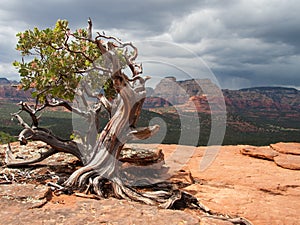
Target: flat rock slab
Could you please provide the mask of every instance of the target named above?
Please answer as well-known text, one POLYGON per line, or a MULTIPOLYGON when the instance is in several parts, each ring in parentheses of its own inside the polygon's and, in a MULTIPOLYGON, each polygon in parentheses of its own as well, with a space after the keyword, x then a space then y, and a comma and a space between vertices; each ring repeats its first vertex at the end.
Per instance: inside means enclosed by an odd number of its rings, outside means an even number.
MULTIPOLYGON (((134 144, 136 148, 151 149, 162 149, 166 160, 166 167, 172 169, 179 180, 187 185, 184 190, 196 196, 206 206, 215 212, 232 215, 236 215, 247 218, 254 224, 299 224, 300 218, 300 170, 284 169, 276 165, 274 161, 261 160, 241 154, 241 150, 253 146, 245 145, 220 147, 218 155, 210 166, 205 171, 201 171, 199 166, 207 147, 190 147, 194 153, 188 161, 179 166, 176 160, 180 160, 181 153, 174 157, 174 153, 178 153, 188 150, 188 146, 147 144, 134 144), (194 178, 194 182, 187 181, 190 176, 194 178)), ((31 207, 28 202, 10 198, 10 192, 4 184, 0 185, 0 194, 6 192, 0 196, 0 224, 20 224, 24 225, 41 224, 62 224, 66 225, 87 224, 123 224, 134 224, 138 225, 147 224, 224 224, 230 224, 227 222, 205 217, 202 213, 191 210, 178 211, 159 209, 134 202, 119 200, 113 198, 102 200, 86 199, 74 196, 53 196, 45 204, 38 207, 31 207)), ((0 167, 0 181, 6 182, 4 174, 11 180, 16 180, 20 183, 30 182, 38 185, 27 186, 32 191, 29 196, 36 198, 40 189, 39 185, 45 188, 40 182, 56 182, 54 175, 61 176, 61 171, 65 171, 69 166, 73 167, 73 158, 68 158, 67 154, 61 155, 57 154, 43 163, 47 164, 51 163, 51 167, 34 167, 19 171, 0 167), (65 161, 57 161, 58 157, 66 157, 65 161), (38 176, 48 178, 39 180, 38 176), (15 179, 12 179, 11 173, 15 175, 15 179), (26 176, 20 175, 22 171, 26 176), (27 175, 31 176, 30 180, 27 175)), ((22 193, 23 188, 16 186, 19 190, 17 196, 26 197, 22 193)), ((4 152, 5 148, 0 146, 0 152, 4 152)), ((274 157, 278 162, 281 156, 278 152, 280 156, 274 157)), ((0 162, 5 154, 0 155, 0 162)), ((290 161, 291 154, 287 154, 290 161)))
POLYGON ((13 183, 14 184, 6 185, 0 185, 0 199, 5 199, 10 200, 17 203, 17 204, 21 204, 26 208, 28 209, 33 208, 40 207, 46 203, 47 202, 47 198, 50 193, 50 188, 44 185, 25 184, 21 184, 13 183))
POLYGON ((300 170, 300 155, 282 154, 277 155, 279 156, 274 157, 274 160, 277 165, 283 168, 294 170, 300 170))
POLYGON ((300 155, 300 143, 291 142, 287 143, 280 142, 278 143, 269 145, 271 146, 271 148, 280 153, 287 154, 300 155))
POLYGON ((278 153, 271 148, 269 147, 247 147, 240 150, 240 151, 243 155, 247 155, 255 158, 264 159, 273 161, 274 159, 274 157, 278 156, 278 153))
POLYGON ((120 153, 120 158, 118 159, 122 162, 126 162, 138 165, 150 165, 155 163, 164 161, 164 156, 161 149, 148 149, 136 148, 130 147, 132 148, 127 147, 125 149, 124 147, 120 153))
POLYGON ((28 225, 37 224, 45 224, 54 225, 58 224, 71 225, 78 225, 87 224, 91 225, 95 224, 104 225, 108 224, 117 225, 130 225, 134 224, 138 225, 147 224, 155 224, 159 225, 170 224, 200 224, 200 218, 182 211, 159 209, 156 207, 145 205, 139 203, 126 201, 127 200, 108 199, 98 200, 81 198, 73 196, 60 195, 62 196, 55 196, 45 205, 41 208, 25 209, 21 205, 5 199, 0 202, 1 209, 0 214, 1 220, 6 222, 5 224, 15 225, 24 224, 28 225))

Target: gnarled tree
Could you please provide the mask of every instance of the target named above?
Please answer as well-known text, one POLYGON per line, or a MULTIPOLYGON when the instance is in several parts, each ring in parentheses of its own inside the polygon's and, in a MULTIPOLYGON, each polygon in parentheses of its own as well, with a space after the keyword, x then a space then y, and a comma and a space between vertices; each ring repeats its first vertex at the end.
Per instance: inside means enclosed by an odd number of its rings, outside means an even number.
MULTIPOLYGON (((53 29, 40 30, 36 28, 17 34, 19 40, 17 46, 23 57, 21 62, 13 62, 19 70, 21 81, 19 88, 26 90, 32 89, 32 96, 36 99, 35 104, 20 102, 20 111, 13 114, 24 128, 19 135, 19 141, 24 145, 30 140, 41 140, 52 147, 37 159, 22 162, 8 161, 7 166, 14 167, 36 163, 58 152, 71 153, 81 161, 83 166, 72 174, 62 185, 63 190, 72 190, 77 189, 100 196, 105 196, 110 193, 117 197, 139 201, 152 205, 159 205, 164 208, 169 208, 180 202, 186 206, 199 208, 209 213, 211 212, 204 207, 191 195, 184 193, 169 185, 164 185, 162 190, 155 191, 151 190, 141 191, 131 186, 120 174, 120 168, 122 163, 118 160, 124 144, 130 140, 148 138, 155 134, 159 129, 158 125, 146 127, 135 127, 146 95, 145 83, 149 77, 142 77, 142 65, 135 63, 138 53, 137 48, 130 42, 124 42, 117 38, 97 32, 93 39, 92 34, 92 21, 88 20, 88 29, 80 29, 72 32, 68 26, 68 22, 64 20, 58 20, 53 29), (47 108, 60 106, 85 119, 87 130, 76 132, 76 136, 82 141, 64 140, 56 136, 46 129, 39 126, 39 114, 47 108), (107 111, 110 118, 104 129, 100 131, 98 121, 103 108, 107 111), (20 112, 25 112, 29 114, 32 121, 30 125, 21 118, 20 112), (124 72, 126 68, 132 74, 128 75, 124 72), (91 98, 98 100, 91 105, 91 98)), ((145 177, 147 185, 154 183, 145 177)), ((232 221, 243 223, 244 220, 232 219, 232 221)))

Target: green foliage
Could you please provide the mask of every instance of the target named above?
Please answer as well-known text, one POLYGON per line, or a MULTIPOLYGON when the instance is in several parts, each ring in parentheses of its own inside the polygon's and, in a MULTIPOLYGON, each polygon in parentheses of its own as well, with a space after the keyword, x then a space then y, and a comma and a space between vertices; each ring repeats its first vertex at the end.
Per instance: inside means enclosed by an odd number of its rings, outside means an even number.
POLYGON ((103 86, 103 88, 106 98, 110 99, 114 99, 115 98, 117 93, 116 92, 114 88, 113 87, 113 83, 112 79, 107 79, 103 86))
MULTIPOLYGON (((42 115, 39 121, 41 126, 45 128, 51 129, 51 130, 55 135, 60 137, 64 139, 68 139, 72 131, 72 115, 70 112, 60 111, 52 111, 46 110, 42 115)), ((19 108, 15 103, 4 102, 0 102, 0 131, 1 131, 12 137, 18 136, 22 129, 22 128, 18 123, 17 119, 12 119, 11 113, 17 112, 19 108)), ((25 122, 30 123, 31 119, 29 115, 23 112, 21 115, 25 122)), ((16 141, 16 138, 12 139, 16 141)))
MULTIPOLYGON (((226 132, 224 139, 223 145, 235 145, 239 144, 258 145, 267 145, 278 142, 298 142, 299 138, 300 130, 267 128, 271 124, 275 124, 271 120, 266 123, 266 117, 256 119, 255 123, 247 118, 245 118, 238 116, 240 122, 248 122, 256 126, 258 130, 254 132, 244 130, 238 130, 233 126, 231 125, 230 121, 236 121, 236 115, 228 115, 228 122, 226 132)), ((72 134, 72 114, 68 112, 58 111, 47 111, 44 112, 40 122, 42 126, 52 130, 54 134, 62 138, 67 139, 76 137, 76 135, 72 134)), ((167 112, 160 114, 145 110, 143 110, 137 125, 139 127, 148 126, 150 121, 154 118, 160 118, 167 123, 167 133, 162 143, 169 144, 177 144, 181 134, 181 125, 180 118, 173 114, 168 114, 167 112)), ((7 137, 17 136, 22 128, 18 126, 16 120, 11 121, 10 113, 17 111, 18 107, 12 103, 0 103, 0 130, 7 134, 2 134, 5 142, 7 137)), ((211 119, 209 114, 199 114, 201 132, 198 145, 207 145, 210 133, 211 125, 211 119)), ((289 121, 285 120, 283 126, 287 127, 294 122, 300 123, 299 121, 292 118, 289 121)), ((100 121, 100 130, 106 125, 108 119, 103 116, 100 121)), ((28 114, 21 115, 25 121, 30 121, 28 114)), ((153 141, 149 139, 145 141, 148 143, 157 143, 153 141)), ((189 144, 188 138, 183 144, 189 144)), ((184 115, 187 117, 192 116, 187 113, 184 115)), ((79 122, 84 120, 80 119, 79 122)))
POLYGON ((21 78, 21 88, 25 90, 32 88, 33 90, 32 95, 42 101, 48 96, 69 100, 73 99, 75 90, 83 74, 91 65, 94 61, 99 60, 101 53, 95 44, 86 40, 87 32, 83 29, 79 29, 72 33, 71 33, 66 20, 58 20, 54 28, 52 29, 48 28, 43 30, 36 28, 23 32, 17 33, 18 41, 16 49, 21 52, 23 57, 22 61, 15 61, 13 64, 19 71, 21 78))
POLYGON ((4 144, 9 143, 17 140, 16 139, 16 138, 11 136, 11 135, 8 134, 2 131, 0 131, 0 144, 4 144))

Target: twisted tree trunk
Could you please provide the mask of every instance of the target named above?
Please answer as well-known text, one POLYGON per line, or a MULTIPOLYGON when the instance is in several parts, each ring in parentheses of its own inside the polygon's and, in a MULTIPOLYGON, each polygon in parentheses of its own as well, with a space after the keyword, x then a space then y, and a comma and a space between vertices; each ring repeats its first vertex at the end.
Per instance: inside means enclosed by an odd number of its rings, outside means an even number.
POLYGON ((146 95, 144 85, 145 81, 142 77, 137 77, 131 82, 124 76, 115 76, 113 80, 120 97, 118 108, 106 126, 101 133, 96 145, 93 151, 93 155, 86 165, 73 173, 64 185, 67 187, 72 188, 76 186, 83 189, 85 185, 92 189, 91 191, 101 196, 103 195, 102 184, 107 180, 111 181, 114 193, 117 197, 128 198, 145 202, 148 204, 156 204, 155 198, 150 198, 136 192, 125 185, 120 175, 120 170, 121 163, 118 159, 121 151, 124 145, 128 140, 137 139, 145 139, 150 137, 159 130, 159 126, 156 125, 151 127, 139 128, 135 128, 135 124, 141 111, 142 104, 146 95))

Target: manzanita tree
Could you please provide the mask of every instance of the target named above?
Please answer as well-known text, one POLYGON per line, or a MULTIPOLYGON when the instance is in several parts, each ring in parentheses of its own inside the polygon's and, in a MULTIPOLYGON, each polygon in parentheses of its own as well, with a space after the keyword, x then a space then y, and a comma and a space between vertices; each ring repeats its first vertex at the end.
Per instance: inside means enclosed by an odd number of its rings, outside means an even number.
POLYGON ((77 189, 103 196, 108 182, 116 197, 133 199, 150 204, 159 204, 166 208, 171 207, 174 202, 182 197, 176 192, 176 198, 172 197, 175 192, 164 191, 140 193, 127 185, 120 175, 120 169, 121 163, 118 159, 124 145, 129 140, 149 138, 159 130, 159 125, 137 128, 136 124, 146 95, 145 82, 150 77, 141 77, 142 65, 134 63, 138 53, 137 48, 130 42, 123 42, 118 38, 97 32, 96 36, 92 39, 92 21, 88 20, 88 28, 71 31, 66 20, 58 20, 53 30, 49 28, 42 30, 36 28, 17 34, 19 40, 17 46, 23 57, 21 61, 14 62, 15 67, 19 69, 21 80, 19 88, 26 90, 31 89, 35 102, 34 106, 24 102, 20 102, 20 112, 13 114, 24 128, 19 135, 19 140, 22 144, 26 144, 28 140, 41 140, 52 147, 37 159, 21 162, 8 162, 8 167, 20 166, 38 162, 58 152, 64 152, 73 154, 82 162, 83 166, 72 174, 62 186, 69 190, 77 189), (39 113, 48 107, 59 107, 63 107, 85 119, 87 126, 86 132, 77 132, 76 135, 80 142, 73 140, 64 140, 56 136, 50 131, 39 126, 39 113), (108 113, 110 118, 104 129, 100 131, 98 121, 103 107, 108 113), (26 123, 19 114, 24 111, 32 118, 32 124, 26 123), (123 71, 128 67, 132 75, 126 75, 123 71), (98 102, 91 104, 89 98, 95 98, 98 102))
MULTIPOLYGON (((87 29, 79 29, 73 32, 69 27, 67 20, 58 20, 53 30, 49 28, 42 30, 36 28, 17 34, 18 40, 17 48, 23 56, 21 61, 15 61, 14 66, 19 70, 21 81, 18 88, 25 90, 30 89, 35 100, 35 104, 20 102, 20 111, 13 115, 24 128, 19 135, 19 141, 24 145, 30 140, 40 140, 52 147, 46 152, 42 153, 39 158, 22 162, 8 161, 7 166, 14 167, 27 165, 38 162, 58 152, 70 153, 75 156, 81 161, 83 166, 77 170, 61 185, 62 190, 72 191, 77 189, 103 197, 110 193, 117 197, 139 201, 152 205, 159 205, 165 208, 171 208, 176 203, 184 203, 180 206, 197 207, 208 213, 212 213, 201 205, 194 197, 175 188, 171 185, 156 185, 164 190, 146 190, 140 191, 120 175, 121 162, 118 160, 124 144, 130 140, 140 139, 147 139, 156 133, 159 129, 158 125, 146 127, 136 127, 137 121, 140 115, 143 103, 146 96, 145 83, 149 77, 142 77, 142 65, 135 62, 138 55, 138 49, 130 42, 124 42, 114 36, 110 36, 97 32, 93 39, 92 34, 92 22, 89 18, 87 29), (87 129, 83 132, 76 132, 77 140, 64 140, 56 136, 49 130, 39 126, 39 114, 48 107, 62 107, 84 119, 87 129), (100 117, 103 107, 108 113, 110 118, 104 129, 100 131, 99 122, 100 117), (25 122, 20 115, 21 111, 30 114, 31 124, 25 122), (123 71, 130 71, 130 76, 123 71), (92 104, 91 99, 98 99, 92 104)), ((144 176, 144 184, 149 185, 153 188, 155 184, 144 176)), ((231 219, 232 222, 243 223, 244 219, 231 219)))

